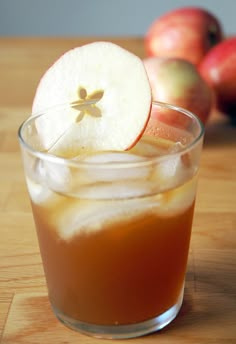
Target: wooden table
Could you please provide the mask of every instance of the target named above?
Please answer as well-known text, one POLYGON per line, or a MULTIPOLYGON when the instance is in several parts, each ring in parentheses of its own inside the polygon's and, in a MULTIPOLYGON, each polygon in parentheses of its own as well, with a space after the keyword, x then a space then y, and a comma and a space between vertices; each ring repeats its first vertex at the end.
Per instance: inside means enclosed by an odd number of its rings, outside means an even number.
MULTIPOLYGON (((21 159, 16 135, 19 125, 29 114, 35 90, 40 77, 53 61, 68 49, 93 40, 76 38, 70 39, 18 39, 0 38, 0 45, 0 196, 0 344, 69 343, 100 343, 104 341, 85 336, 67 329, 56 320, 49 306, 40 256, 29 202, 24 181, 21 159)), ((184 303, 181 312, 174 322, 161 332, 133 340, 134 343, 225 343, 236 343, 236 162, 236 129, 222 116, 213 116, 206 129, 205 143, 203 151, 198 193, 189 260, 184 303)), ((113 39, 113 40, 141 57, 145 56, 142 38, 113 39)), ((117 342, 128 343, 127 340, 117 342)))

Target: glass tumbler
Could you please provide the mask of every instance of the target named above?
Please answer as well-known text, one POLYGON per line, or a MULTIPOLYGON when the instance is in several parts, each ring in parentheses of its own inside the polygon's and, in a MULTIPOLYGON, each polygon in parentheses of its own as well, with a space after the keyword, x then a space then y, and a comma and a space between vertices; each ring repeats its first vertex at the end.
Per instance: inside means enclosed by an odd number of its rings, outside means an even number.
POLYGON ((58 115, 70 110, 70 105, 65 104, 28 118, 21 126, 18 133, 23 159, 26 182, 31 202, 48 289, 48 294, 52 309, 58 319, 68 327, 86 334, 103 338, 128 338, 140 336, 163 328, 175 318, 182 304, 185 278, 194 209, 199 164, 204 132, 203 126, 197 117, 188 111, 168 104, 153 102, 150 120, 141 138, 128 151, 87 151, 81 148, 77 151, 68 146, 63 148, 63 139, 70 136, 70 127, 59 133, 55 125, 58 115))

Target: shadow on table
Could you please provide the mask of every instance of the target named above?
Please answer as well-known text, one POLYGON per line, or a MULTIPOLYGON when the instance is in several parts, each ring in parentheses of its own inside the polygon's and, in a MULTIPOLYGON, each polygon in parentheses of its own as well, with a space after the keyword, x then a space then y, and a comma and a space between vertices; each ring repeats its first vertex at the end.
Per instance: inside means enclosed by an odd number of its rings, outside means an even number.
POLYGON ((235 270, 233 266, 228 270, 219 265, 216 260, 215 268, 211 270, 208 265, 204 266, 199 262, 200 267, 196 269, 195 284, 194 291, 189 291, 185 296, 183 304, 179 314, 174 321, 161 331, 156 333, 154 336, 165 338, 175 338, 182 339, 183 344, 188 342, 195 343, 236 343, 236 330, 235 326, 236 312, 236 278, 233 272, 235 270), (192 341, 193 339, 197 341, 192 341))

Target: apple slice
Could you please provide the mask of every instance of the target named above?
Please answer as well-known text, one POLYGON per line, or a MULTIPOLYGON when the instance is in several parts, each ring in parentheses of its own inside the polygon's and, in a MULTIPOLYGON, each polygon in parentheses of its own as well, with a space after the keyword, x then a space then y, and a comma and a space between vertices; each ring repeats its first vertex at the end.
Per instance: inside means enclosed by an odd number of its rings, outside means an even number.
POLYGON ((120 47, 110 42, 95 42, 68 51, 51 66, 44 75, 39 83, 33 103, 33 114, 43 113, 46 109, 54 107, 52 115, 47 118, 41 117, 37 120, 36 126, 43 142, 43 148, 54 154, 72 157, 77 155, 83 150, 126 150, 132 147, 139 139, 144 131, 150 115, 151 103, 151 91, 147 75, 142 60, 135 55, 120 47), (68 104, 61 109, 58 104, 68 104))

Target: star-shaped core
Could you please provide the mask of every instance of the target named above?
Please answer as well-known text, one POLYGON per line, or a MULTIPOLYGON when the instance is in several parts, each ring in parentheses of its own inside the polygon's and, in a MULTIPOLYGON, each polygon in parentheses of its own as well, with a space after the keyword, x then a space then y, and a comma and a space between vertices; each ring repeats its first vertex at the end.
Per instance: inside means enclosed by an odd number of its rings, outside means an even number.
POLYGON ((96 118, 102 116, 101 110, 97 105, 96 103, 101 100, 104 94, 104 91, 100 90, 98 90, 88 95, 87 91, 84 87, 80 87, 78 90, 78 96, 79 100, 77 100, 71 103, 71 107, 74 109, 79 110, 79 114, 76 118, 76 122, 80 122, 84 117, 85 115, 89 115, 96 118))

